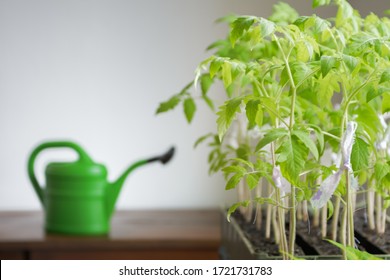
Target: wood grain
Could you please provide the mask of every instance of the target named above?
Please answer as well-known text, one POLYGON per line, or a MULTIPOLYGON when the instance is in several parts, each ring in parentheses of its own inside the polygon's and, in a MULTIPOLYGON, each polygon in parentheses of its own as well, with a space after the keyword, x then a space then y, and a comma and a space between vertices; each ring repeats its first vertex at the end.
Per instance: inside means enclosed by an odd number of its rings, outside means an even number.
POLYGON ((7 259, 107 259, 217 259, 220 240, 220 218, 218 210, 165 210, 155 211, 119 211, 113 216, 110 234, 103 236, 72 236, 46 233, 44 229, 44 214, 40 212, 0 212, 0 259, 7 259))

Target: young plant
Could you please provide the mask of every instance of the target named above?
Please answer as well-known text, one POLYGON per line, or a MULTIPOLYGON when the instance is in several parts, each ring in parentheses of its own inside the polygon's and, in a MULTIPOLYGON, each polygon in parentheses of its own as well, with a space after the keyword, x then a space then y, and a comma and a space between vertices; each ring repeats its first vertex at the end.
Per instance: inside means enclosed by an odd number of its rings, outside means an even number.
MULTIPOLYGON (((390 131, 386 120, 390 105, 390 20, 371 14, 364 18, 345 0, 323 1, 313 0, 313 7, 334 3, 338 6, 337 17, 328 20, 315 16, 299 16, 295 10, 286 4, 281 3, 275 6, 273 15, 269 19, 253 16, 230 16, 222 19, 230 24, 230 31, 227 39, 217 41, 208 48, 216 52, 198 66, 194 81, 167 101, 160 104, 157 113, 165 112, 182 103, 187 120, 191 122, 196 108, 195 97, 190 91, 192 85, 200 85, 200 96, 213 111, 216 107, 209 91, 212 84, 219 80, 223 83, 226 93, 226 100, 218 107, 216 132, 202 137, 195 144, 211 138, 210 172, 223 171, 227 180, 226 189, 238 188, 240 200, 229 209, 228 216, 236 210, 254 204, 259 205, 266 204, 266 237, 270 239, 271 225, 283 259, 294 257, 297 216, 308 219, 308 202, 317 214, 321 211, 323 238, 327 237, 327 219, 333 216, 331 239, 339 240, 343 246, 355 247, 353 216, 357 191, 367 191, 367 206, 370 225, 380 233, 385 230, 386 210, 389 206, 390 166, 389 145, 390 131), (325 163, 332 152, 336 154, 335 160, 330 166, 325 163), (287 236, 285 226, 289 227, 287 236)), ((241 210, 250 221, 252 211, 241 210)))

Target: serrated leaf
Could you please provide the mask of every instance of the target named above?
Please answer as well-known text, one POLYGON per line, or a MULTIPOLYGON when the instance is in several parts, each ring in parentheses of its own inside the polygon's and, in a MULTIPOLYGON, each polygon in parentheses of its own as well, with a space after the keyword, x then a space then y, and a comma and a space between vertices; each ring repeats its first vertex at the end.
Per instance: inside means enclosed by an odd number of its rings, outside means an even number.
POLYGON ((375 173, 374 172, 375 178, 378 183, 382 181, 382 179, 390 173, 390 166, 386 162, 382 162, 380 161, 376 163, 374 167, 375 173))
POLYGON ((368 168, 369 160, 369 152, 368 145, 364 140, 359 137, 356 137, 355 141, 352 148, 351 158, 351 162, 353 171, 359 171, 368 168))
POLYGON ((212 133, 208 133, 208 134, 202 136, 198 138, 194 144, 194 148, 195 148, 200 144, 206 140, 208 138, 213 136, 213 134, 212 133))
POLYGON ((343 54, 342 57, 342 59, 347 67, 351 73, 354 71, 357 66, 359 62, 359 59, 355 57, 343 54))
POLYGON ((273 6, 273 12, 269 19, 271 21, 282 25, 289 24, 293 22, 297 19, 299 15, 297 11, 288 4, 287 3, 279 2, 273 6))
POLYGON ((217 123, 219 139, 222 140, 223 137, 230 126, 235 117, 235 113, 240 112, 240 105, 242 101, 243 97, 237 97, 232 99, 225 102, 220 108, 219 112, 217 112, 218 117, 217 119, 217 123))
POLYGON ((241 175, 242 176, 247 173, 247 171, 244 167, 237 165, 229 165, 231 166, 227 166, 222 169, 223 172, 228 174, 231 173, 236 173, 241 175))
POLYGON ((243 174, 241 173, 237 173, 231 177, 228 181, 225 188, 227 190, 234 189, 241 180, 243 178, 243 174))
POLYGON ((352 247, 343 245, 335 241, 331 240, 327 240, 327 241, 344 251, 345 251, 347 259, 348 260, 384 260, 364 251, 361 251, 352 247))
POLYGON ((282 174, 290 183, 294 185, 298 185, 299 180, 299 176, 305 164, 307 156, 308 149, 304 146, 300 144, 295 136, 290 136, 292 137, 287 137, 280 148, 277 152, 279 153, 278 160, 280 163, 282 174))
POLYGON ((313 0, 312 5, 313 8, 315 8, 319 6, 329 5, 331 2, 331 0, 313 0))
POLYGON ((313 54, 313 48, 311 44, 307 41, 300 41, 296 43, 297 59, 299 61, 306 62, 311 59, 311 58, 313 54))
POLYGON ((252 169, 254 169, 254 166, 252 162, 244 160, 245 159, 239 158, 232 158, 231 161, 234 161, 242 164, 247 166, 252 169))
POLYGON ((235 20, 231 25, 230 39, 233 46, 234 46, 237 40, 243 35, 245 31, 247 31, 254 22, 255 22, 256 18, 252 16, 243 16, 245 17, 240 17, 235 20))
POLYGON ((335 57, 329 56, 321 56, 321 68, 322 76, 324 77, 329 73, 332 68, 334 68, 337 62, 337 60, 335 57))
POLYGON ((390 80, 390 69, 386 69, 388 70, 385 70, 382 74, 379 82, 380 84, 382 83, 389 82, 390 80))
POLYGON ((184 100, 183 105, 185 115, 188 122, 189 123, 191 123, 192 120, 196 110, 196 105, 193 99, 189 97, 184 100))
POLYGON ((250 201, 248 200, 240 202, 239 202, 232 205, 228 210, 227 217, 227 219, 230 223, 230 218, 231 216, 237 209, 238 208, 242 206, 243 207, 247 207, 249 205, 250 201))
POLYGON ((310 137, 309 133, 306 132, 301 130, 294 130, 293 133, 299 140, 303 142, 303 143, 310 151, 313 155, 316 160, 318 160, 319 156, 318 150, 314 142, 310 137))
POLYGON ((256 151, 258 151, 268 144, 288 134, 288 132, 286 129, 282 128, 274 128, 276 129, 269 130, 264 136, 258 143, 256 147, 256 151))
POLYGON ((263 38, 267 36, 268 36, 274 32, 275 28, 275 23, 266 19, 262 18, 261 17, 259 24, 261 32, 261 37, 263 38))
POLYGON ((226 89, 227 88, 228 88, 232 82, 232 66, 230 62, 229 61, 225 61, 222 65, 222 73, 221 71, 223 83, 226 89))
POLYGON ((257 174, 247 174, 246 177, 246 181, 248 186, 251 190, 255 188, 258 184, 260 178, 259 177, 257 174))
POLYGON ((374 99, 375 98, 380 95, 379 90, 376 88, 371 84, 367 86, 366 89, 367 94, 366 95, 366 101, 367 103, 374 99))
POLYGON ((221 67, 225 60, 221 58, 217 57, 218 58, 214 58, 210 63, 209 70, 210 78, 213 78, 217 72, 221 69, 221 67))
POLYGON ((161 113, 166 112, 173 109, 178 105, 180 101, 180 97, 177 95, 173 96, 168 100, 168 101, 160 103, 160 104, 156 112, 156 114, 157 114, 161 113))
POLYGON ((256 117, 259 109, 261 110, 260 100, 251 100, 247 102, 245 109, 247 118, 249 123, 248 124, 250 129, 256 125, 256 117))

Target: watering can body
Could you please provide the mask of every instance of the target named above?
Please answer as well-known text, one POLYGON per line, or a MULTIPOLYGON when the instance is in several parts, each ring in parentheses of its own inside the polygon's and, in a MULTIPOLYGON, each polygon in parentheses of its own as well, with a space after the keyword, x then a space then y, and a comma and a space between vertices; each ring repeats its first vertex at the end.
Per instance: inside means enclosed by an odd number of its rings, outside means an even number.
MULTIPOLYGON (((124 181, 131 171, 138 167, 153 161, 161 160, 161 157, 156 157, 145 160, 138 161, 129 167, 116 181, 111 183, 107 181, 107 170, 105 166, 94 162, 85 152, 80 146, 72 142, 50 142, 42 144, 35 148, 30 156, 28 163, 28 169, 29 177, 45 211, 45 227, 48 232, 67 234, 88 235, 103 235, 108 233, 110 229, 110 219, 114 210, 115 204, 124 181), (45 171, 46 184, 45 188, 40 186, 35 176, 34 169, 35 160, 39 153, 47 148, 69 148, 75 150, 79 157, 77 161, 73 162, 54 162, 48 164, 45 171)), ((167 163, 173 154, 173 148, 169 152, 167 163)))

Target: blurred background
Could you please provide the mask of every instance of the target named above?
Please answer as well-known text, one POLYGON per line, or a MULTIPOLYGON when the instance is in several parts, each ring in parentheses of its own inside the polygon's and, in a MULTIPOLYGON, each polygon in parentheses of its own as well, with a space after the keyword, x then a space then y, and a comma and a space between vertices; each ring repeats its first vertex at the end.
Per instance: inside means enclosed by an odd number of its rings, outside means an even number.
MULTIPOLYGON (((203 103, 199 106, 192 124, 187 125, 181 108, 159 116, 154 115, 158 104, 177 92, 194 77, 194 71, 198 63, 211 54, 205 51, 206 47, 215 40, 224 38, 227 31, 226 25, 214 23, 216 19, 230 13, 254 15, 268 17, 276 0, 199 0, 193 1, 172 0, 0 0, 0 210, 15 210, 40 209, 39 202, 27 177, 26 164, 29 154, 36 145, 47 140, 69 139, 80 143, 94 160, 107 166, 110 180, 116 179, 128 165, 136 160, 163 153, 173 144, 178 151, 172 162, 165 166, 155 164, 136 170, 127 180, 118 201, 118 209, 213 208, 234 201, 235 191, 224 191, 224 182, 221 175, 208 176, 207 147, 203 144, 194 151, 193 144, 198 137, 215 129, 215 117, 203 103)), ((36 168, 39 180, 44 185, 43 171, 47 163, 56 160, 73 160, 76 154, 66 150, 50 150, 40 155, 36 168)), ((380 15, 389 7, 388 0, 350 0, 351 4, 365 15, 372 11, 380 15)), ((335 11, 331 6, 312 11, 311 0, 285 0, 302 14, 317 14, 323 17, 333 16, 335 11)), ((212 91, 216 97, 221 96, 221 88, 215 87, 212 91)))

